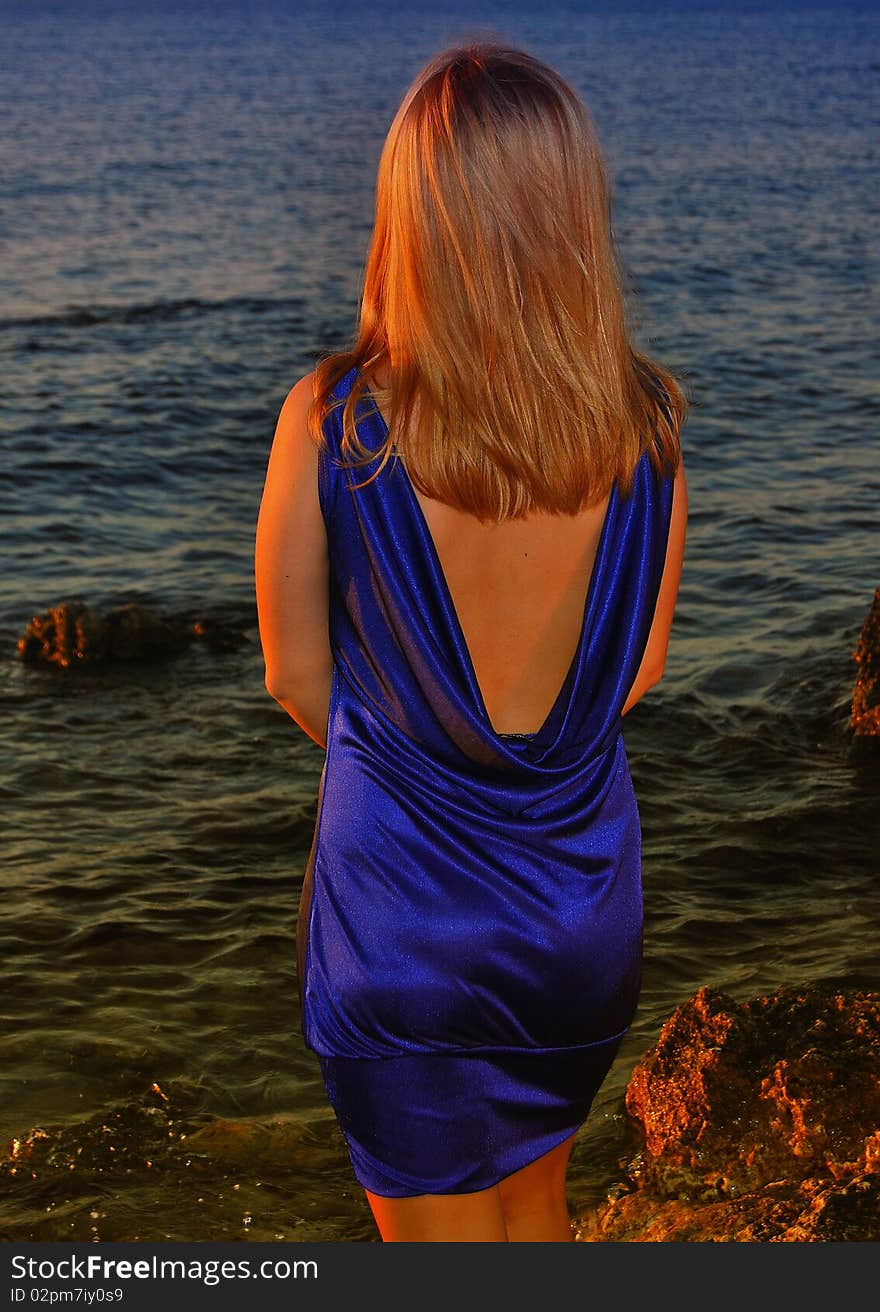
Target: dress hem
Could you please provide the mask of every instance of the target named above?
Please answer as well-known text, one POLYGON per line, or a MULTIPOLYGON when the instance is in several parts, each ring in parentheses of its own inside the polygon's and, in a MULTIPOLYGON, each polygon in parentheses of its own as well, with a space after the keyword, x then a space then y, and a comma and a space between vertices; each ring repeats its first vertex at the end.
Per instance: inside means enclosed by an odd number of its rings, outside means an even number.
POLYGON ((450 1188, 441 1191, 426 1189, 420 1194, 406 1188, 396 1193, 386 1192, 365 1182, 358 1167, 358 1159, 362 1157, 368 1160, 371 1167, 387 1174, 388 1168, 363 1150, 359 1144, 355 1150, 348 1142, 348 1150, 354 1175, 361 1187, 377 1197, 392 1199, 455 1196, 483 1192, 494 1187, 512 1175, 537 1161, 579 1131, 589 1119, 589 1111, 564 1131, 555 1133, 536 1154, 533 1150, 534 1145, 527 1145, 529 1156, 513 1165, 507 1164, 501 1174, 485 1183, 458 1188, 450 1188))
POLYGON ((403 1055, 393 1061, 325 1058, 320 1061, 325 1085, 347 1145, 352 1169, 360 1187, 385 1198, 473 1193, 485 1190, 539 1158, 577 1132, 587 1119, 594 1101, 618 1053, 625 1030, 603 1042, 553 1049, 403 1055))

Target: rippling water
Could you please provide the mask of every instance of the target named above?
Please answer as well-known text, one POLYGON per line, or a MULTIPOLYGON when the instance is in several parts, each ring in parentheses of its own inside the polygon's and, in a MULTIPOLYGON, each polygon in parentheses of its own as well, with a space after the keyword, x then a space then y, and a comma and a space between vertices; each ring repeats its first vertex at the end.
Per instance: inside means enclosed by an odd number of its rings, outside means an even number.
POLYGON ((830 975, 879 987, 878 767, 852 751, 847 731, 855 642, 879 575, 877 384, 868 354, 877 338, 877 27, 871 8, 774 5, 739 14, 701 6, 391 5, 372 23, 352 4, 326 6, 33 3, 0 10, 0 41, 9 52, 0 122, 0 338, 4 448, 0 620, 5 899, 0 938, 2 1133, 13 1149, 0 1168, 0 1230, 15 1239, 376 1238, 299 1025, 295 984, 295 915, 323 755, 265 694, 253 592, 253 534, 274 422, 289 386, 353 328, 381 143, 407 81, 438 46, 483 24, 553 62, 588 100, 606 151, 637 340, 683 375, 696 405, 683 435, 691 503, 686 561, 665 679, 624 721, 644 833, 645 967, 640 1013, 572 1156, 571 1207, 603 1198, 629 1145, 620 1097, 631 1069, 673 1007, 706 982, 740 997, 830 975), (25 668, 14 644, 33 614, 75 597, 101 608, 136 599, 172 616, 214 619, 239 640, 218 651, 199 643, 169 663, 65 675, 25 668))

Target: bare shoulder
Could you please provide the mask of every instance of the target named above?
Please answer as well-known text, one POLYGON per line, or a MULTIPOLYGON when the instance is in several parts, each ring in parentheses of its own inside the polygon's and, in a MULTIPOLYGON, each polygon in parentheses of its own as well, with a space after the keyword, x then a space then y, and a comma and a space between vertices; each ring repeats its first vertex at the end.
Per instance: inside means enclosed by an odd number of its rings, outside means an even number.
POLYGON ((290 389, 285 397, 278 414, 269 462, 270 474, 288 484, 292 476, 298 471, 304 476, 314 471, 317 460, 317 447, 310 435, 308 427, 308 414, 313 396, 313 373, 299 379, 290 389))
POLYGON ((312 371, 301 378, 291 387, 286 396, 280 410, 277 427, 279 434, 288 435, 297 431, 306 433, 306 420, 314 395, 314 372, 312 371))
POLYGON ((673 489, 673 514, 679 517, 687 518, 687 501, 688 497, 684 458, 682 454, 674 476, 673 489))
POLYGON ((290 389, 285 399, 284 406, 293 405, 303 405, 308 406, 312 400, 315 374, 311 371, 298 380, 290 389))
POLYGON ((666 563, 663 586, 668 600, 670 590, 674 590, 671 600, 673 605, 682 568, 687 530, 688 512, 688 492, 683 455, 679 462, 673 481, 673 492, 667 549, 666 563))

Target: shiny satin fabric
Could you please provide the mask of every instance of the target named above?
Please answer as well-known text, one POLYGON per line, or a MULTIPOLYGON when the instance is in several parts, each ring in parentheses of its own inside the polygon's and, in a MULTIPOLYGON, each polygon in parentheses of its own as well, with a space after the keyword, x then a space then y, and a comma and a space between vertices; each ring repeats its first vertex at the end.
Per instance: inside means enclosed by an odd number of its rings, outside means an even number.
MULTIPOLYGON (((304 1039, 319 1059, 327 1093, 345 1135, 356 1177, 365 1188, 387 1196, 463 1192, 487 1187, 559 1143, 582 1123, 635 1013, 642 976, 641 830, 619 715, 646 648, 664 564, 672 502, 672 479, 660 477, 644 454, 628 499, 612 490, 590 581, 577 651, 554 706, 537 734, 504 736, 493 731, 428 526, 402 462, 393 459, 368 488, 351 488, 373 472, 373 464, 349 472, 340 465, 341 407, 324 420, 329 449, 319 462, 319 492, 330 552, 330 639, 335 665, 314 840, 304 881, 296 938, 304 1039)), ((368 396, 358 410, 358 433, 371 451, 385 438, 384 422, 368 396)), ((356 378, 353 370, 334 389, 342 399, 356 378)))

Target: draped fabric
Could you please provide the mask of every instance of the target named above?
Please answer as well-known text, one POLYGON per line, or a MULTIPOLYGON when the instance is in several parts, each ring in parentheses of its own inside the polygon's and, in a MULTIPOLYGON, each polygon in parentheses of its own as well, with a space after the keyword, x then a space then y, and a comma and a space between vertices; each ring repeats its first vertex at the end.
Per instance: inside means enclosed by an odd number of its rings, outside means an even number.
MULTIPOLYGON (((665 559, 672 502, 672 478, 658 476, 646 452, 638 464, 630 496, 612 490, 589 583, 577 652, 542 728, 530 735, 499 735, 492 727, 430 532, 402 461, 392 459, 369 486, 355 490, 379 462, 347 471, 341 462, 341 406, 323 424, 329 447, 319 460, 319 496, 327 528, 331 571, 329 633, 335 666, 314 839, 305 874, 297 933, 298 979, 305 1042, 316 1054, 359 1181, 374 1193, 396 1196, 484 1189, 554 1146, 581 1125, 636 1011, 641 976, 642 916, 640 820, 622 732, 621 713, 647 644, 665 559)), ((359 437, 372 452, 387 436, 383 419, 368 395, 356 412, 359 437)), ((333 390, 342 399, 356 379, 354 369, 333 390)))

